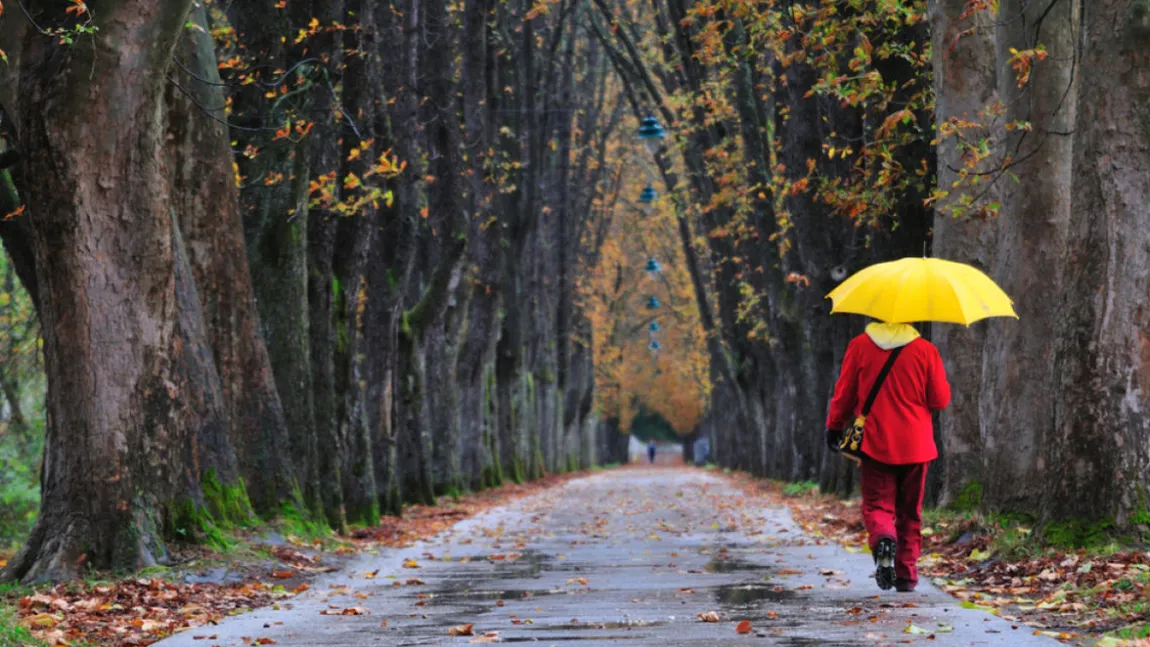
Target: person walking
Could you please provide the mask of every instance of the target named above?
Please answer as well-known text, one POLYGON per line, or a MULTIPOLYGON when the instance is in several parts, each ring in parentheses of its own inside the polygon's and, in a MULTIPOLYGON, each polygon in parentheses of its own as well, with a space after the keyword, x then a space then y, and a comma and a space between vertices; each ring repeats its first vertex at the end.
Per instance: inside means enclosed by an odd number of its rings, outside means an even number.
POLYGON ((654 464, 656 455, 656 444, 654 439, 651 439, 648 444, 647 452, 650 464, 654 464))
POLYGON ((862 513, 876 567, 875 580, 882 590, 913 591, 918 583, 917 564, 922 545, 921 524, 923 496, 928 463, 938 456, 933 434, 932 412, 947 408, 952 394, 938 349, 908 324, 872 323, 848 345, 830 406, 826 426, 826 442, 831 451, 838 451, 842 434, 856 418, 867 399, 873 399, 869 412, 863 412, 865 419, 861 453, 862 513), (872 395, 872 388, 884 372, 886 376, 872 395))

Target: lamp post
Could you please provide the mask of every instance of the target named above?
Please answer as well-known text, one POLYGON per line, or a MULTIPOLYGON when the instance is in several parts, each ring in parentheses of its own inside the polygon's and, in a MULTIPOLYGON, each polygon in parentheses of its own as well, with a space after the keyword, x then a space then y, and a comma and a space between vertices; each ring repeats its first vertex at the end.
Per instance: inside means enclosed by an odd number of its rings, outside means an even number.
POLYGON ((639 199, 640 208, 642 209, 645 215, 650 215, 654 208, 654 203, 658 195, 652 185, 648 184, 641 192, 639 199))
POLYGON ((663 143, 662 141, 666 135, 665 131, 655 116, 649 116, 642 119, 638 132, 638 137, 644 144, 650 154, 653 155, 657 154, 662 147, 663 143))
POLYGON ((649 258, 646 263, 644 270, 650 279, 655 280, 661 271, 661 267, 657 260, 653 258, 649 258))

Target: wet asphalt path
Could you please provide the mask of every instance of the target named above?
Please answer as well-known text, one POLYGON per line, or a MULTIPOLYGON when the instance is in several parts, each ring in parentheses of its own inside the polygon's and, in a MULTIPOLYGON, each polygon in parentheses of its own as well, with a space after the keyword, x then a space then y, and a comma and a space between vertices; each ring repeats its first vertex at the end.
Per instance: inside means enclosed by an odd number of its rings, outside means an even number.
POLYGON ((230 619, 218 626, 191 630, 159 643, 163 647, 249 646, 264 637, 279 645, 450 645, 489 642, 589 645, 1007 645, 1016 646, 1057 644, 981 611, 960 608, 954 599, 926 584, 913 594, 881 593, 873 582, 870 558, 803 535, 785 510, 743 505, 743 495, 716 476, 694 470, 657 468, 617 470, 588 477, 461 523, 442 536, 410 549, 360 557, 344 571, 316 580, 309 591, 279 605, 230 619), (474 623, 474 636, 449 636, 450 627, 474 623), (741 620, 750 620, 752 632, 740 635, 735 628, 741 620), (721 622, 702 622, 697 615, 714 611, 721 622), (926 634, 907 633, 908 622, 926 634))

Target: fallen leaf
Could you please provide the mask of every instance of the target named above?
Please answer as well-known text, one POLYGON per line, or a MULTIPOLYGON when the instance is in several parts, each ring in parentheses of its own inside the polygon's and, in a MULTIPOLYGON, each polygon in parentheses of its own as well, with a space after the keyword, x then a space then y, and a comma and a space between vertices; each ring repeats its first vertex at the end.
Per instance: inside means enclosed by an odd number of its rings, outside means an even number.
POLYGON ((500 642, 500 637, 498 632, 488 632, 482 636, 477 637, 468 642, 472 643, 495 643, 500 642))
POLYGON ((54 628, 59 623, 61 619, 54 615, 46 613, 40 613, 23 619, 22 623, 31 628, 46 629, 54 628))
POLYGON ((448 632, 449 636, 470 636, 474 635, 473 632, 474 624, 472 623, 454 626, 450 628, 448 632))
POLYGON ((370 611, 365 608, 356 606, 358 607, 348 607, 341 610, 337 607, 333 609, 326 609, 320 612, 321 615, 357 616, 360 615, 369 615, 370 611))
POLYGON ((737 624, 736 628, 736 632, 740 634, 748 634, 752 632, 752 626, 751 622, 747 620, 743 620, 737 624))
POLYGON ((710 612, 702 613, 697 614, 697 616, 702 622, 711 623, 718 623, 721 621, 719 616, 717 612, 711 611, 710 612))

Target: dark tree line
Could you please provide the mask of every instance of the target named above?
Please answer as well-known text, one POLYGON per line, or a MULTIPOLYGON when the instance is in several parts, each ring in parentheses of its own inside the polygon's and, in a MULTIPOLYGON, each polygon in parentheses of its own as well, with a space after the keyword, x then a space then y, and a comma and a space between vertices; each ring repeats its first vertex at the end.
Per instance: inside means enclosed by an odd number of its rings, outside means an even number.
POLYGON ((607 140, 619 121, 601 48, 580 29, 586 8, 573 0, 538 8, 527 2, 366 2, 362 0, 222 3, 92 1, 79 13, 67 1, 26 4, 27 14, 3 16, 5 145, 19 154, 8 195, 0 235, 36 305, 44 335, 48 415, 41 519, 5 575, 29 581, 71 578, 85 568, 138 567, 164 561, 169 538, 286 511, 319 519, 340 530, 442 495, 620 459, 614 427, 598 425, 592 409, 590 354, 575 332, 586 324, 573 306, 573 271, 583 250, 585 217, 603 186, 607 140))
POLYGON ((861 321, 828 316, 824 295, 847 274, 877 260, 931 252, 982 266, 1015 297, 1024 322, 925 329, 942 347, 958 397, 939 427, 943 459, 933 485, 944 503, 978 490, 985 508, 1040 511, 1044 520, 1076 515, 1126 525, 1145 522, 1147 346, 1145 197, 1145 14, 1134 0, 1005 1, 975 10, 964 0, 890 3, 530 0, 254 0, 248 1, 43 0, 0 16, 0 132, 3 136, 0 238, 37 311, 43 339, 47 418, 40 521, 3 575, 28 581, 67 579, 87 568, 140 567, 166 560, 169 540, 260 517, 299 514, 343 530, 437 496, 621 459, 626 452, 620 421, 596 416, 591 324, 576 298, 579 273, 595 264, 620 183, 637 119, 655 115, 671 135, 651 159, 673 212, 711 367, 710 409, 700 428, 721 464, 776 478, 818 480, 827 489, 849 492, 854 473, 823 450, 819 433, 841 352, 861 321))
POLYGON ((825 490, 851 491, 855 473, 820 445, 826 406, 845 345, 862 328, 859 318, 829 317, 825 295, 848 274, 879 260, 932 254, 980 266, 1014 297, 1021 321, 984 321, 970 328, 942 324, 920 326, 942 349, 957 397, 935 432, 943 459, 931 468, 932 500, 1034 515, 1036 521, 1085 536, 1083 529, 1144 527, 1148 515, 1145 413, 1147 265, 1144 229, 1146 185, 1137 169, 1146 152, 1144 121, 1146 10, 1132 0, 975 3, 963 0, 899 2, 748 2, 595 0, 590 23, 618 75, 626 81, 632 110, 657 115, 674 135, 656 159, 680 217, 680 232, 709 344, 713 390, 709 416, 702 426, 721 464, 780 479, 818 480, 825 490))

